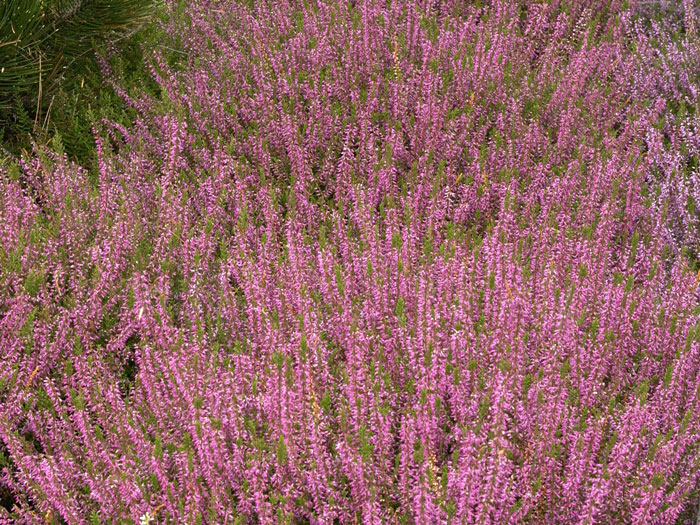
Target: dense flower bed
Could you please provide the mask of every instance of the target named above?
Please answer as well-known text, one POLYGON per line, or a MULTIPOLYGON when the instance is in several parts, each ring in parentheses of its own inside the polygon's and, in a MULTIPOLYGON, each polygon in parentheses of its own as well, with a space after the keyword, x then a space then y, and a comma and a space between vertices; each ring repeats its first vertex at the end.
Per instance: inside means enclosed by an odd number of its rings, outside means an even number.
POLYGON ((199 0, 173 7, 169 33, 184 52, 182 62, 170 63, 154 48, 151 72, 163 91, 159 99, 121 92, 140 115, 130 129, 105 121, 98 130, 99 170, 91 173, 46 150, 0 172, 0 519, 20 523, 534 523, 681 523, 695 518, 700 478, 700 313, 697 270, 700 49, 683 18, 662 24, 638 17, 626 1, 489 1, 329 0, 250 2, 199 0))

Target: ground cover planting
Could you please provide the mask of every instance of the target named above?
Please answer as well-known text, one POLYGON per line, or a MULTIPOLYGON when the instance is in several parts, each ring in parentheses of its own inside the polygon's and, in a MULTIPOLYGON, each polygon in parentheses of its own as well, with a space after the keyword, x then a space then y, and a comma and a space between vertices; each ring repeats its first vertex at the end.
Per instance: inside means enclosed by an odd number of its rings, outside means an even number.
POLYGON ((129 110, 132 119, 94 121, 95 166, 81 166, 66 155, 59 140, 0 163, 0 520, 9 523, 581 523, 694 523, 700 503, 700 301, 699 245, 700 61, 696 7, 688 0, 675 8, 614 0, 530 1, 287 0, 267 1, 198 0, 167 3, 160 46, 145 46, 150 88, 122 85, 103 59, 101 73, 129 110))

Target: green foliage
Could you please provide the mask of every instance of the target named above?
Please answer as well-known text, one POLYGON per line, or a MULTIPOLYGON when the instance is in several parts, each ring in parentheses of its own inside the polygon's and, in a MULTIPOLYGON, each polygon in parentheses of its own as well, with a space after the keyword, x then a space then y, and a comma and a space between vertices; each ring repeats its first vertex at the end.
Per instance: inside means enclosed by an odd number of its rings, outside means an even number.
MULTIPOLYGON (((56 91, 47 131, 55 138, 59 136, 69 157, 84 166, 89 167, 94 163, 96 152, 93 131, 96 122, 104 119, 128 126, 133 121, 136 111, 126 106, 124 99, 110 85, 106 84, 95 57, 86 57, 85 63, 64 80, 56 91)), ((113 79, 129 93, 134 85, 154 96, 159 95, 159 88, 148 72, 145 57, 142 48, 151 46, 160 36, 160 30, 155 24, 151 24, 133 35, 119 42, 119 53, 110 58, 109 65, 113 79)), ((104 46, 98 46, 97 53, 103 55, 106 51, 104 46)))
POLYGON ((49 113, 60 105, 60 88, 65 84, 76 84, 75 80, 79 78, 83 88, 87 74, 95 76, 99 70, 96 66, 94 54, 98 43, 115 42, 124 38, 151 18, 155 11, 157 0, 3 0, 0 5, 0 139, 16 151, 25 146, 27 133, 47 128, 49 113))

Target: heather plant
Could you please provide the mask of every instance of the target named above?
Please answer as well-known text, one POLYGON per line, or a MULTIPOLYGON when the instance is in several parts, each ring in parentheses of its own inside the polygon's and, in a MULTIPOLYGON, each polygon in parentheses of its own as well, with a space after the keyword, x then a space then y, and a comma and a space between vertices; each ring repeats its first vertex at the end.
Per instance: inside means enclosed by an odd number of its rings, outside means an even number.
POLYGON ((0 518, 17 523, 691 523, 697 511, 700 454, 700 307, 691 251, 696 247, 693 182, 698 153, 690 108, 698 106, 694 40, 657 22, 653 42, 633 7, 613 0, 537 3, 500 0, 482 3, 385 1, 246 2, 199 0, 170 7, 167 32, 184 54, 177 62, 155 47, 148 58, 159 95, 114 87, 135 113, 130 124, 106 120, 96 124, 97 170, 93 173, 44 148, 0 167, 0 358, 0 518))
POLYGON ((641 20, 635 20, 630 37, 636 42, 637 52, 642 58, 641 65, 646 71, 653 70, 658 71, 651 90, 657 96, 658 104, 663 104, 666 109, 646 132, 645 144, 654 160, 648 176, 658 195, 657 202, 667 207, 664 212, 669 218, 669 231, 674 249, 690 249, 690 255, 696 259, 698 248, 698 184, 700 149, 698 138, 700 119, 700 67, 700 48, 695 38, 689 42, 684 37, 688 26, 693 27, 698 15, 689 8, 683 18, 663 18, 644 25, 641 20))

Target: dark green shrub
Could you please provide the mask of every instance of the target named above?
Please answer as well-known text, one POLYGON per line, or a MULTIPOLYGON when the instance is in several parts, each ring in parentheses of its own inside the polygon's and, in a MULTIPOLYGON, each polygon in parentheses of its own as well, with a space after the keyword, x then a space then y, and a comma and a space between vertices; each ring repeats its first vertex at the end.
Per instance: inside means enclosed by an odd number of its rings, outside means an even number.
POLYGON ((56 102, 56 97, 61 83, 81 70, 95 73, 94 52, 98 45, 123 39, 138 28, 152 16, 156 3, 151 0, 3 0, 0 4, 0 139, 8 145, 18 145, 30 132, 47 127, 50 112, 56 102))

